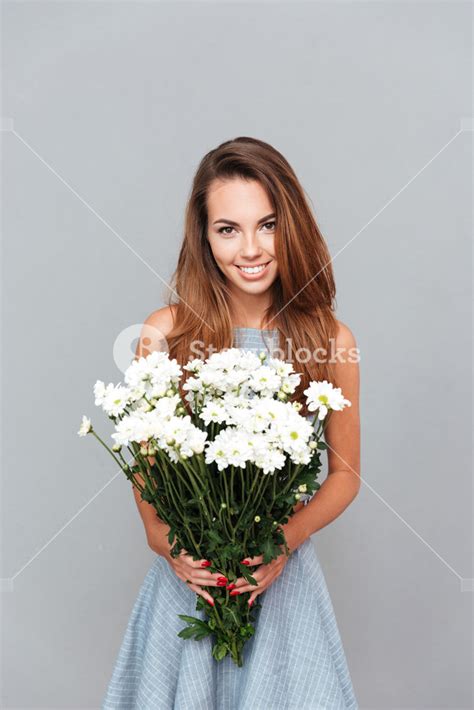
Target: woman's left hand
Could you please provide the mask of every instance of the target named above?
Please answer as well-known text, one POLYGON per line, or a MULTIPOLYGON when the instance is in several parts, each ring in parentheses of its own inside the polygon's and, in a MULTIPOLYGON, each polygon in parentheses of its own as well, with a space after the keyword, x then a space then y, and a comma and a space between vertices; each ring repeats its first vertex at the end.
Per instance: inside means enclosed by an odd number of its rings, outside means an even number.
POLYGON ((238 577, 235 582, 230 585, 231 592, 238 590, 240 593, 251 592, 248 602, 250 606, 257 596, 273 583, 282 572, 289 558, 284 551, 277 558, 266 564, 263 564, 263 555, 245 558, 250 567, 255 565, 259 565, 257 571, 249 570, 251 574, 257 582, 257 587, 253 584, 248 583, 246 579, 242 577, 238 577))
MULTIPOLYGON (((251 592, 247 602, 250 606, 257 596, 267 589, 278 577, 282 572, 289 558, 285 551, 284 545, 281 545, 282 553, 277 558, 266 564, 263 564, 263 555, 244 558, 249 562, 249 567, 259 565, 256 571, 249 570, 257 582, 257 586, 248 583, 244 577, 238 577, 235 582, 230 584, 231 590, 231 595, 234 590, 240 593, 251 592)), ((298 528, 295 524, 296 520, 294 516, 282 527, 290 553, 297 547, 300 542, 298 528)), ((300 503, 295 506, 295 512, 302 508, 304 504, 300 503)))

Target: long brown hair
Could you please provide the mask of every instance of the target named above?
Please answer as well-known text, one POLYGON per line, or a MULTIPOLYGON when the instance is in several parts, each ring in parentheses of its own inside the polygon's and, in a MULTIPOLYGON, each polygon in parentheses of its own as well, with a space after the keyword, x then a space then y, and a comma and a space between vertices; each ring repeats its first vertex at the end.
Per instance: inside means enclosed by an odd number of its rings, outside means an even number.
MULTIPOLYGON (((238 137, 221 144, 202 158, 195 175, 185 213, 184 236, 171 285, 178 297, 171 292, 167 303, 175 309, 174 327, 166 337, 170 355, 182 365, 195 355, 190 350, 191 342, 201 341, 207 358, 210 343, 215 351, 234 346, 233 326, 229 305, 229 291, 223 275, 214 259, 207 237, 208 223, 206 199, 212 181, 238 178, 258 181, 267 192, 276 216, 275 246, 278 274, 272 286, 272 303, 265 313, 265 327, 275 328, 279 334, 279 347, 285 355, 280 356, 293 362, 294 371, 302 373, 300 384, 292 399, 304 403, 303 391, 311 380, 326 379, 334 383, 333 366, 319 349, 323 348, 329 356, 331 351, 330 342, 335 340, 338 325, 335 316, 335 285, 329 252, 303 190, 293 170, 283 155, 266 142, 250 137, 238 137), (312 355, 307 362, 299 362, 295 355, 300 347, 319 354, 319 360, 312 355)), ((302 415, 307 413, 303 406, 302 415)))

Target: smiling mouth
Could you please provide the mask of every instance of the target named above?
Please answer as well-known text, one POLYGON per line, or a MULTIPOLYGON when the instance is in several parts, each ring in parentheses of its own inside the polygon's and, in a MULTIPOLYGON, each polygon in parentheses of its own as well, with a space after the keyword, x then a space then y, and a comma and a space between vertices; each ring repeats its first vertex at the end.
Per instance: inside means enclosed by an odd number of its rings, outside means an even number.
POLYGON ((235 264, 237 268, 238 268, 245 273, 258 273, 264 270, 264 269, 271 261, 270 259, 270 261, 257 265, 249 267, 235 264))

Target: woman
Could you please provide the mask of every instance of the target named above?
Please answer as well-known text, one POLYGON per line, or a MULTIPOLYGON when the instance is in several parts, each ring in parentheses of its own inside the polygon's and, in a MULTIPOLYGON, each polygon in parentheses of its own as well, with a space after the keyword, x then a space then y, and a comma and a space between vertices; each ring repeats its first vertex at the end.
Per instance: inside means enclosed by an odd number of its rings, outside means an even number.
POLYGON ((351 330, 334 317, 335 288, 329 253, 294 172, 283 156, 270 145, 252 138, 242 137, 227 141, 205 156, 198 167, 186 211, 185 234, 174 279, 177 301, 152 313, 145 322, 137 348, 137 357, 164 346, 181 363, 232 346, 260 351, 266 346, 274 355, 290 361, 303 378, 293 398, 304 403, 302 393, 311 380, 327 379, 340 389, 353 406, 330 415, 324 436, 328 445, 328 474, 317 493, 298 502, 284 530, 290 553, 264 565, 261 556, 249 559, 257 588, 239 577, 232 593, 247 594, 249 603, 262 594, 255 634, 244 647, 244 667, 238 668, 227 655, 220 663, 211 658, 209 636, 199 641, 184 640, 176 635, 183 625, 177 614, 195 615, 195 592, 213 603, 207 588, 219 585, 219 575, 207 571, 204 560, 195 560, 184 551, 178 558, 171 558, 166 526, 133 487, 149 546, 157 555, 136 599, 104 701, 103 710, 133 709, 144 710, 281 710, 292 708, 315 710, 341 710, 358 708, 326 582, 310 536, 339 516, 355 497, 360 489, 359 374, 356 344, 351 330))

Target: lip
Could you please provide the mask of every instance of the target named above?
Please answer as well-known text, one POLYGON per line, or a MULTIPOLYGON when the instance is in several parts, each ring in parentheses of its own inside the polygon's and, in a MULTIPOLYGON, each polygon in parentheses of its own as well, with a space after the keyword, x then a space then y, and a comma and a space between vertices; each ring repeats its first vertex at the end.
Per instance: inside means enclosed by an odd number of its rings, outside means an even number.
MULTIPOLYGON (((238 265, 234 265, 241 277, 247 280, 257 280, 265 276, 272 261, 272 260, 266 263, 264 269, 259 272, 251 274, 245 272, 240 269, 238 265)), ((254 266, 259 266, 259 264, 255 264, 254 266)), ((251 268, 250 266, 249 264, 249 268, 251 268)))

